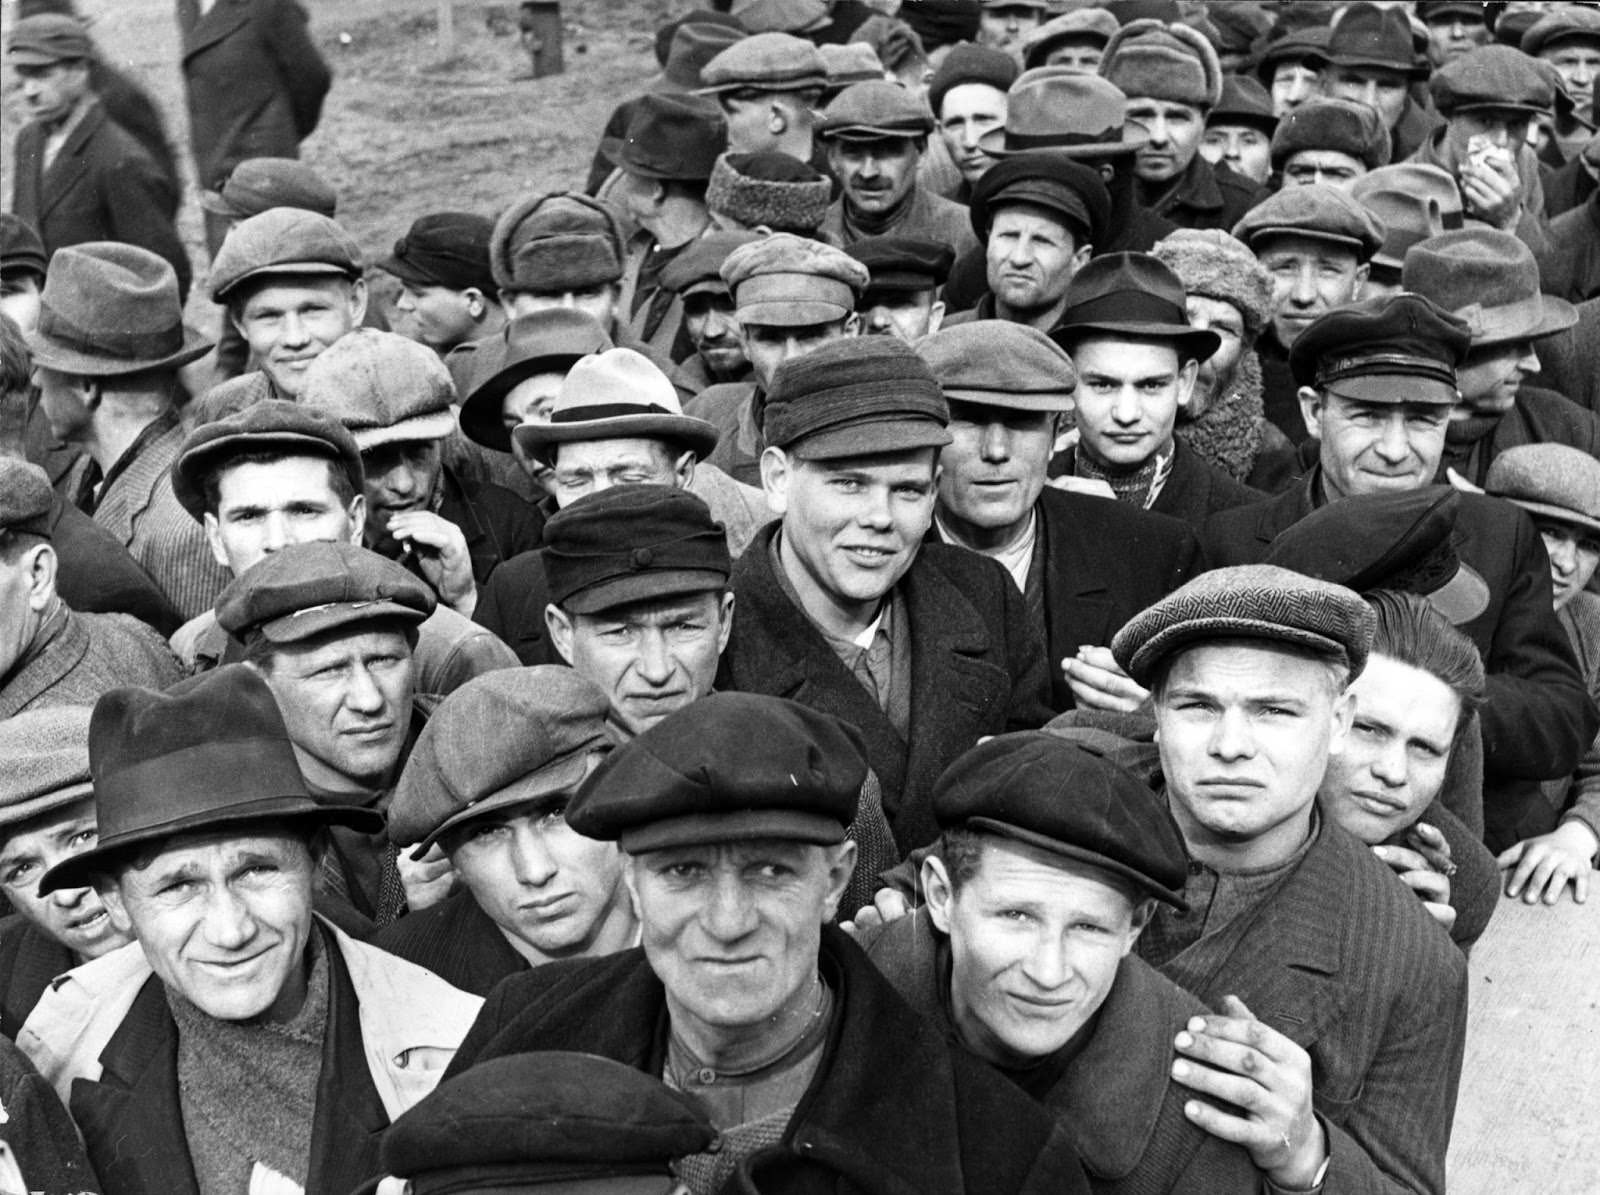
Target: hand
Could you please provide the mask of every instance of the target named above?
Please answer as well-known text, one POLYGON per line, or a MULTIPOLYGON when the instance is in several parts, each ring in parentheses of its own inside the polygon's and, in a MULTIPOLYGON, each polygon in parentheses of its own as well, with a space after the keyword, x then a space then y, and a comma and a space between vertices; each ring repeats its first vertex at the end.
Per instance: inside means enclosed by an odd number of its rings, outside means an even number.
POLYGON ((881 927, 911 914, 912 906, 904 894, 894 888, 882 888, 874 895, 873 904, 859 908, 853 920, 841 923, 841 928, 853 935, 864 929, 881 927))
POLYGON ((1583 904, 1587 898, 1594 857, 1600 845, 1593 831, 1580 820, 1567 820, 1553 832, 1520 842, 1502 853, 1497 860, 1500 869, 1512 871, 1506 880, 1505 895, 1514 899, 1520 894, 1525 903, 1534 904, 1542 898, 1547 905, 1555 904, 1570 881, 1573 888, 1573 900, 1583 904))
POLYGON ((407 511, 391 516, 387 525, 387 535, 414 553, 423 577, 438 595, 440 601, 469 618, 475 608, 477 592, 464 535, 458 526, 430 511, 407 511))
POLYGON ((401 849, 397 859, 397 866, 405 893, 409 911, 416 912, 440 902, 450 894, 455 880, 454 869, 439 844, 435 843, 420 860, 412 861, 409 849, 401 849))
POLYGON ((1422 853, 1409 847, 1393 845, 1380 845, 1371 847, 1373 854, 1396 872, 1401 881, 1411 887, 1423 901, 1428 912, 1447 932, 1453 928, 1456 918, 1456 911, 1450 904, 1451 885, 1449 876, 1434 866, 1422 853))
POLYGON ((1061 663, 1064 676, 1073 693, 1077 707, 1112 712, 1132 712, 1140 708, 1149 697, 1149 692, 1130 678, 1116 662, 1110 650, 1101 646, 1082 646, 1074 657, 1064 658, 1061 663))
POLYGON ((1294 1042, 1257 1019, 1237 996, 1226 996, 1222 1003, 1224 1015, 1195 1016, 1174 1040, 1181 1057, 1173 1061, 1171 1072, 1177 1082, 1203 1095, 1236 1107, 1238 1112, 1226 1112, 1202 1099, 1185 1101, 1185 1115, 1199 1127, 1217 1137, 1244 1146, 1259 1169, 1278 1186, 1309 1188, 1328 1153, 1324 1130, 1313 1112, 1310 1056, 1294 1042))
POLYGON ((1502 151, 1487 155, 1480 163, 1468 157, 1459 165, 1458 180, 1467 212, 1503 231, 1509 231, 1514 228, 1520 215, 1520 179, 1512 156, 1502 151))

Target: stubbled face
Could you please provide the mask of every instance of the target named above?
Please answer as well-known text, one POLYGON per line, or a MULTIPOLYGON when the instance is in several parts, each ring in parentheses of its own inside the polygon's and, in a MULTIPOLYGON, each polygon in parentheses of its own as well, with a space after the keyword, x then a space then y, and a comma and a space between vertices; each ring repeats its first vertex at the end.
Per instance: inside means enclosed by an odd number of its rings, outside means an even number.
POLYGON ((1517 393, 1527 375, 1539 373, 1540 363, 1530 340, 1517 340, 1469 350, 1466 360, 1457 370, 1457 385, 1462 400, 1451 410, 1452 419, 1461 420, 1473 417, 1497 418, 1505 415, 1515 406, 1517 393))
POLYGON ((1229 302, 1199 295, 1190 295, 1186 300, 1186 310, 1189 323, 1198 329, 1210 330, 1220 337, 1219 347, 1209 358, 1199 364, 1196 382, 1187 406, 1180 411, 1180 418, 1199 420, 1213 404, 1225 396, 1235 380, 1240 362, 1246 350, 1244 317, 1239 310, 1229 302))
POLYGON ((390 546, 388 527, 391 517, 401 513, 431 509, 442 474, 442 441, 424 440, 379 445, 362 453, 365 476, 364 490, 369 517, 365 536, 368 546, 381 551, 390 546))
POLYGON ((774 376, 778 368, 787 361, 801 357, 831 341, 853 334, 854 325, 852 317, 848 319, 809 325, 766 325, 745 323, 741 329, 744 350, 758 384, 764 389, 770 388, 774 376))
POLYGON ((314 542, 358 542, 365 519, 365 498, 357 494, 348 505, 342 503, 331 482, 331 472, 336 466, 324 457, 288 457, 268 463, 242 462, 226 469, 219 475, 217 512, 204 515, 204 527, 215 558, 237 576, 277 550, 289 545, 314 542))
POLYGON ((652 484, 681 488, 688 483, 693 457, 686 453, 676 458, 662 441, 645 438, 620 438, 564 443, 558 446, 554 456, 553 489, 558 505, 563 508, 583 497, 622 485, 652 484))
POLYGON ((1008 107, 1007 94, 996 87, 983 83, 963 83, 948 89, 941 103, 939 130, 952 162, 968 184, 974 184, 996 160, 983 150, 981 143, 983 136, 1004 129, 1008 107))
POLYGON ((950 402, 952 442, 941 450, 938 502, 939 515, 965 544, 977 548, 1004 546, 1021 533, 1045 484, 1057 417, 1052 412, 1033 412, 955 401, 950 402))
POLYGON ((1392 130, 1398 123, 1403 115, 1408 95, 1408 80, 1404 73, 1377 67, 1349 67, 1331 66, 1323 83, 1324 95, 1364 103, 1379 114, 1385 127, 1392 130))
POLYGON ((1060 302, 1077 271, 1087 262, 1092 246, 1079 246, 1071 229, 1044 209, 1027 204, 1008 204, 994 212, 986 247, 987 282, 999 305, 1017 312, 1043 311, 1060 302))
POLYGON ((1353 250, 1323 240, 1294 235, 1277 235, 1267 240, 1257 248, 1257 256, 1272 278, 1272 326, 1280 344, 1287 349, 1316 318, 1330 310, 1354 301, 1358 296, 1367 272, 1353 250))
POLYGON ((1080 380, 1076 393, 1077 426, 1080 432, 1079 447, 1094 459, 1117 470, 1135 469, 1170 448, 1178 409, 1187 402, 1195 384, 1198 366, 1194 361, 1183 362, 1170 342, 1089 337, 1074 344, 1070 352, 1080 380))
POLYGON ((937 330, 941 323, 944 309, 943 303, 935 300, 935 290, 922 291, 870 290, 863 295, 859 305, 863 335, 891 335, 912 344, 937 330))
MULTIPOLYGON (((1443 452, 1450 408, 1441 404, 1366 401, 1301 389, 1301 403, 1308 431, 1319 437, 1323 478, 1332 498, 1419 488, 1434 481, 1443 452)), ((1396 379, 1397 386, 1404 386, 1404 379, 1396 379)))
POLYGON ((1176 178, 1186 170, 1196 155, 1205 131, 1203 110, 1192 105, 1146 97, 1129 97, 1126 112, 1126 121, 1143 133, 1145 139, 1138 149, 1135 160, 1135 174, 1145 183, 1164 184, 1176 178))
MULTIPOLYGON (((522 423, 548 424, 565 374, 559 370, 530 376, 517 383, 503 397, 501 410, 502 424, 509 432, 522 423)), ((513 437, 511 441, 512 454, 523 468, 544 491, 549 492, 553 484, 553 474, 547 465, 531 456, 513 437)))
POLYGON ((486 301, 475 291, 464 291, 442 286, 402 281, 399 295, 394 306, 400 317, 394 330, 443 353, 478 335, 479 322, 472 310, 474 303, 481 305, 486 301))
POLYGON ((1270 139, 1264 131, 1252 125, 1214 123, 1206 128, 1199 151, 1203 157, 1214 165, 1223 164, 1237 173, 1260 183, 1265 183, 1271 172, 1270 151, 1270 139))
MULTIPOLYGON (((1444 65, 1487 43, 1492 35, 1483 19, 1475 19, 1463 13, 1443 13, 1426 23, 1429 35, 1429 59, 1436 68, 1444 65)), ((1547 53, 1540 56, 1550 60, 1547 53)))
POLYGON ((1417 821, 1442 789, 1461 709, 1457 695, 1435 675, 1387 656, 1372 654, 1365 670, 1349 688, 1354 704, 1352 727, 1341 746, 1331 754, 1319 795, 1324 810, 1341 826, 1369 845, 1384 842, 1417 821))
POLYGON ((304 389, 306 371, 317 356, 360 324, 366 305, 365 283, 341 277, 278 275, 256 284, 237 310, 233 321, 250 348, 251 358, 267 373, 284 396, 297 399, 304 389))
POLYGON ((1600 565, 1600 534, 1589 528, 1534 513, 1533 518, 1539 530, 1550 561, 1554 602, 1554 608, 1559 611, 1569 604, 1575 596, 1586 588, 1600 565))
POLYGON ((839 179, 847 203, 854 211, 876 215, 892 211, 908 197, 915 186, 922 142, 907 137, 866 141, 833 139, 828 142, 828 158, 831 171, 839 179))
POLYGON ((741 326, 730 297, 725 294, 698 292, 684 298, 684 330, 714 380, 732 380, 742 374, 749 364, 741 337, 741 326))
POLYGON ((58 890, 42 897, 38 892, 40 878, 55 865, 93 848, 98 842, 96 813, 92 795, 65 807, 0 830, 0 891, 25 919, 82 959, 93 959, 131 940, 114 926, 97 892, 91 887, 58 890))
POLYGON ((38 366, 33 370, 33 381, 39 392, 40 409, 44 412, 52 437, 63 443, 80 444, 90 439, 93 428, 93 413, 84 386, 74 377, 46 367, 38 366))

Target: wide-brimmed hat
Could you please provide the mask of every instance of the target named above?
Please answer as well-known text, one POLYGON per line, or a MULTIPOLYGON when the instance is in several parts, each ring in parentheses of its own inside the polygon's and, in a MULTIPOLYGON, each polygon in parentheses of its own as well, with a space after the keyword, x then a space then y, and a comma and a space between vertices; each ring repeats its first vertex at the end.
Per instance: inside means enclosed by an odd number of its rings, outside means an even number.
POLYGON ((716 161, 727 145, 727 124, 715 102, 702 96, 649 92, 635 101, 623 136, 602 139, 601 153, 622 171, 648 179, 670 181, 706 181, 716 161))
POLYGON ((97 847, 61 862, 40 878, 40 894, 88 885, 134 847, 154 844, 175 835, 262 820, 345 826, 370 834, 383 828, 383 814, 371 808, 320 802, 308 790, 276 700, 266 681, 248 665, 228 665, 181 682, 163 692, 135 687, 111 689, 95 705, 87 737, 99 832, 97 847))
POLYGON ((572 308, 551 307, 520 316, 508 323, 502 333, 478 349, 474 383, 459 411, 460 430, 475 442, 502 452, 511 452, 511 432, 501 418, 505 395, 523 381, 542 372, 565 371, 581 358, 613 348, 612 339, 592 316, 572 308))
POLYGON ((1473 227, 1442 234, 1412 246, 1405 254, 1402 281, 1405 290, 1422 295, 1465 321, 1471 331, 1473 348, 1542 337, 1571 328, 1579 317, 1571 302, 1541 292, 1538 266, 1531 250, 1514 235, 1493 229, 1473 227))
POLYGON ((66 374, 100 377, 122 376, 145 371, 176 369, 204 355, 213 345, 184 327, 176 273, 168 262, 146 249, 119 242, 89 242, 58 249, 50 260, 36 331, 26 336, 34 364, 66 374))
POLYGON ((614 348, 579 360, 566 375, 548 423, 523 423, 512 430, 512 438, 529 455, 548 464, 560 443, 626 438, 659 438, 691 449, 703 460, 715 447, 720 435, 712 423, 683 415, 676 389, 661 370, 639 352, 625 348, 614 348))
POLYGON ((984 152, 997 157, 1046 149, 1072 158, 1102 158, 1132 155, 1145 140, 1138 130, 1126 128, 1126 95, 1103 77, 1047 66, 1025 71, 1014 83, 1008 95, 1007 117, 1003 128, 984 135, 980 141, 984 152))
POLYGON ((1149 254, 1125 253, 1106 254, 1091 260, 1070 282, 1061 316, 1050 336, 1069 350, 1072 343, 1097 332, 1173 341, 1181 358, 1205 361, 1217 350, 1221 338, 1210 329, 1197 329, 1188 322, 1185 289, 1171 268, 1149 254))

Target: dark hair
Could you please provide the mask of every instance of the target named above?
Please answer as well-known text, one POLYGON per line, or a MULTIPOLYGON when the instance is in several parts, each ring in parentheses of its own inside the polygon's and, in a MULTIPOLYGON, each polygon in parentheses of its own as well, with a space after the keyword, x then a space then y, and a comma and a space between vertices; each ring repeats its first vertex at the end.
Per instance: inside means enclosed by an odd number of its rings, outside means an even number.
POLYGON ((1455 693, 1462 705, 1456 731, 1458 735, 1485 701, 1486 676, 1483 662, 1475 645, 1425 599, 1410 593, 1379 590, 1365 594, 1365 599, 1376 615, 1376 628, 1371 651, 1431 674, 1455 693))
POLYGON ((244 464, 272 465, 284 460, 308 457, 323 459, 328 466, 330 487, 342 507, 348 508, 356 496, 356 492, 341 462, 330 455, 325 455, 306 449, 271 448, 244 452, 222 457, 209 466, 202 480, 202 488, 205 510, 214 515, 218 512, 220 501, 220 479, 226 471, 244 464))
POLYGON ((984 845, 993 836, 964 826, 947 828, 942 834, 937 845, 938 857, 943 860, 953 896, 977 874, 981 864, 984 845))

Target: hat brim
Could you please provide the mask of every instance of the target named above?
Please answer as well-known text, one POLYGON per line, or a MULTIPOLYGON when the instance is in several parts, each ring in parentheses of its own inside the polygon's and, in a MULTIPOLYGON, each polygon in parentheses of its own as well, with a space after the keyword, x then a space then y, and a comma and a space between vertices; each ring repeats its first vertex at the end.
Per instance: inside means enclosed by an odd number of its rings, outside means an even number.
POLYGON ((817 431, 799 438, 784 446, 790 454, 804 460, 818 461, 844 459, 879 454, 912 451, 925 448, 942 448, 954 440, 944 426, 927 419, 902 417, 857 423, 817 431))
POLYGON ((1192 644, 1220 639, 1241 639, 1275 643, 1320 654, 1339 654, 1351 663, 1353 673, 1358 672, 1347 645, 1328 636, 1304 629, 1256 619, 1224 616, 1189 619, 1161 630, 1140 646, 1129 661, 1128 674, 1138 683, 1147 688, 1151 686, 1161 665, 1177 652, 1192 644))
POLYGON ((942 388, 947 401, 1035 413, 1058 413, 1074 410, 1076 405, 1071 391, 1067 390, 1050 393, 1019 393, 1012 391, 979 390, 945 384, 942 388))
POLYGON ((65 373, 97 377, 125 376, 137 373, 160 370, 175 370, 204 356, 214 347, 213 342, 184 327, 182 347, 173 353, 154 359, 128 359, 89 354, 53 339, 37 331, 28 334, 27 339, 34 365, 65 373))
POLYGON ((914 140, 927 137, 933 132, 932 128, 920 124, 915 127, 904 127, 853 125, 819 130, 817 136, 824 141, 833 140, 862 143, 896 140, 914 140))
POLYGON ((1424 595, 1425 600, 1437 610, 1454 626, 1461 626, 1474 620, 1488 608, 1490 597, 1489 587, 1483 577, 1462 560, 1452 578, 1437 589, 1424 595))
POLYGON ((387 444, 439 440, 448 437, 456 428, 456 417, 447 409, 412 417, 383 428, 350 429, 360 451, 364 453, 370 450, 387 444))
POLYGON ((294 612, 259 624, 255 630, 271 643, 280 644, 301 642, 340 627, 382 619, 395 620, 418 625, 429 616, 418 609, 387 599, 373 601, 332 603, 294 612))
POLYGON ((1453 406, 1460 400, 1459 391, 1452 385, 1441 380, 1414 373, 1391 372, 1354 376, 1321 383, 1318 388, 1341 397, 1363 402, 1382 403, 1416 403, 1453 406))
POLYGON ((802 327, 841 321, 853 314, 853 309, 836 303, 817 300, 780 300, 755 302, 736 307, 735 317, 742 324, 782 327, 802 327))
POLYGON ((685 814, 624 828, 618 835, 618 843, 626 853, 635 854, 670 848, 767 839, 777 839, 823 845, 835 845, 845 841, 847 826, 831 816, 797 809, 738 809, 725 812, 685 814))
POLYGON ((1046 143, 1008 148, 1003 143, 991 146, 980 139, 980 147, 984 153, 996 158, 1037 153, 1048 153, 1075 160, 1121 157, 1134 155, 1143 146, 1141 141, 1090 142, 1064 145, 1046 143))
POLYGON ((403 283, 424 286, 433 286, 450 285, 442 280, 425 272, 391 254, 376 263, 378 268, 388 273, 403 283))
POLYGON ((1495 307, 1479 307, 1460 310, 1455 313, 1466 319, 1472 334, 1472 344, 1474 348, 1512 341, 1542 338, 1572 328, 1578 322, 1578 312, 1571 303, 1558 297, 1539 293, 1525 300, 1495 307))
POLYGON ((84 61, 92 57, 90 53, 70 54, 25 48, 15 48, 8 51, 5 56, 7 62, 15 66, 39 67, 53 65, 57 63, 73 61, 84 61))
POLYGON ((250 213, 228 201, 220 191, 206 190, 201 193, 199 201, 202 208, 206 212, 234 220, 241 220, 249 217, 250 213))
POLYGON ((491 813, 541 798, 575 790, 604 755, 599 751, 587 751, 535 770, 497 791, 455 812, 437 826, 414 846, 409 857, 418 861, 443 837, 459 826, 491 813))
POLYGON ((0 832, 6 827, 20 824, 93 796, 93 785, 91 780, 82 780, 50 792, 0 808, 0 832))
POLYGON ((599 146, 599 153, 616 168, 639 177, 661 181, 702 181, 710 178, 711 164, 705 164, 703 169, 694 167, 691 159, 685 158, 677 169, 665 169, 638 161, 629 155, 626 139, 611 137, 602 139, 599 146))
POLYGON ((571 594, 559 604, 573 614, 596 614, 648 599, 661 598, 712 591, 721 592, 729 588, 729 574, 710 569, 665 568, 644 570, 603 580, 571 594))
POLYGON ((1098 333, 1106 333, 1146 339, 1168 340, 1173 342, 1182 360, 1193 359, 1203 363, 1215 353, 1220 345, 1220 335, 1207 329, 1198 329, 1186 324, 1145 323, 1133 321, 1091 321, 1079 324, 1063 324, 1050 331, 1049 336, 1066 351, 1071 343, 1098 333))
POLYGON ((501 420, 505 396, 520 383, 541 373, 566 372, 586 354, 553 354, 546 356, 526 359, 504 367, 471 392, 462 403, 458 418, 462 433, 475 442, 498 451, 509 453, 512 448, 511 430, 501 420))
POLYGON ((1600 518, 1594 518, 1555 504, 1504 494, 1493 494, 1532 514, 1600 533, 1600 518))
POLYGON ((1408 79, 1415 80, 1427 78, 1431 73, 1431 65, 1413 60, 1407 63, 1392 59, 1357 54, 1334 57, 1325 50, 1308 52, 1304 57, 1324 63, 1324 70, 1328 66, 1357 69, 1364 68, 1382 69, 1405 75, 1408 79))
POLYGON ((547 464, 556 446, 562 443, 615 439, 651 438, 667 440, 691 448, 702 461, 714 450, 720 437, 717 428, 709 422, 688 416, 664 414, 641 414, 575 422, 524 423, 510 430, 513 441, 533 458, 547 464))
POLYGON ((1186 912, 1188 905, 1181 892, 1167 886, 1129 865, 1096 852, 1001 820, 980 816, 966 819, 963 825, 1015 840, 1076 863, 1087 865, 1116 876, 1132 884, 1137 890, 1186 912))

